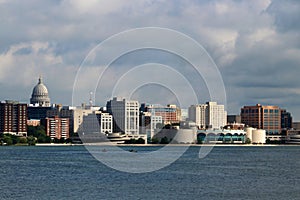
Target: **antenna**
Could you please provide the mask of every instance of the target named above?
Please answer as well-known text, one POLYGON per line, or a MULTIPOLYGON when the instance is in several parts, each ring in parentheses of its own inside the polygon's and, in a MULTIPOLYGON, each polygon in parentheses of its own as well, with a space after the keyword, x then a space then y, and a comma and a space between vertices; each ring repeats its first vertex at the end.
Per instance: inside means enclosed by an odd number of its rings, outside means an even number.
POLYGON ((92 96, 93 92, 90 92, 90 95, 89 102, 91 108, 93 105, 92 96))

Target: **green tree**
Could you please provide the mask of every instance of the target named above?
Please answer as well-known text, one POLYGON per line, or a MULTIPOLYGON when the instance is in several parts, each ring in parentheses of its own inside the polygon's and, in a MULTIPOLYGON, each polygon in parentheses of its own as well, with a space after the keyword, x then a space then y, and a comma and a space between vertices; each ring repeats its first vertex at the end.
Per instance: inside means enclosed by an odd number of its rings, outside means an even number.
POLYGON ((162 138, 161 139, 160 144, 168 144, 169 142, 168 138, 166 136, 162 138))
POLYGON ((152 144, 158 144, 159 143, 159 139, 155 138, 152 138, 151 141, 152 144))
POLYGON ((136 144, 145 144, 145 140, 142 138, 138 138, 140 139, 136 140, 136 144))
POLYGON ((51 143, 51 138, 50 137, 45 135, 46 134, 41 134, 43 135, 38 136, 37 141, 39 143, 51 143))
POLYGON ((27 138, 27 142, 29 146, 32 146, 36 144, 36 138, 32 136, 28 136, 27 138))
POLYGON ((13 143, 13 142, 12 138, 8 135, 4 135, 3 140, 4 143, 6 143, 6 145, 12 145, 13 143))
POLYGON ((247 138, 245 142, 247 144, 251 144, 251 139, 249 138, 247 138))
POLYGON ((20 137, 18 143, 22 144, 26 144, 27 142, 27 138, 25 137, 20 137))

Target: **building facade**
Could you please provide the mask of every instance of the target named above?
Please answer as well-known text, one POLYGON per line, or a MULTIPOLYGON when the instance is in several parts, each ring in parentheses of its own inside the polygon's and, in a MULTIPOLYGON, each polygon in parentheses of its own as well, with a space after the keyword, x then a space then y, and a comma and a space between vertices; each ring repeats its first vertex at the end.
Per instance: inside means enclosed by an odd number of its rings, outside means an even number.
POLYGON ((154 135, 162 129, 163 125, 163 121, 162 116, 159 116, 153 115, 149 112, 141 112, 140 115, 140 133, 146 134, 148 139, 152 139, 154 135))
POLYGON ((208 102, 205 104, 190 105, 188 112, 189 114, 189 120, 194 121, 198 127, 198 128, 203 129, 211 128, 214 129, 220 129, 226 125, 227 121, 227 113, 225 110, 224 105, 219 105, 215 102, 208 102))
POLYGON ((100 126, 100 132, 103 133, 113 133, 113 119, 112 115, 111 115, 108 113, 99 113, 98 115, 97 113, 97 118, 99 122, 100 126))
POLYGON ((286 111, 285 109, 281 109, 281 129, 291 129, 292 127, 292 118, 291 113, 286 111))
POLYGON ((5 134, 11 134, 21 136, 27 136, 27 104, 22 104, 18 102, 14 101, 10 101, 6 100, 8 101, 2 102, 0 104, 0 133, 5 134))
POLYGON ((32 95, 30 100, 30 104, 42 107, 48 107, 52 104, 50 104, 50 99, 48 94, 48 90, 46 86, 43 84, 42 79, 43 78, 39 77, 38 84, 33 88, 32 95))
POLYGON ((128 134, 139 134, 139 103, 138 101, 130 100, 123 99, 119 97, 114 97, 112 100, 108 101, 106 106, 107 108, 107 112, 111 114, 113 117, 113 131, 116 132, 122 132, 128 134))
POLYGON ((62 138, 67 139, 70 137, 69 132, 69 119, 67 118, 61 118, 57 116, 50 118, 47 117, 41 121, 43 126, 45 126, 46 134, 48 136, 52 139, 56 139, 54 138, 60 139, 62 138))
POLYGON ((239 115, 227 115, 227 123, 241 123, 241 116, 239 115))
POLYGON ((165 124, 170 124, 179 123, 181 120, 181 109, 175 105, 174 104, 170 104, 166 106, 164 106, 156 104, 142 104, 141 107, 141 111, 151 113, 152 116, 161 116, 164 123, 165 124))
POLYGON ((254 106, 244 106, 241 110, 241 120, 244 124, 254 128, 267 130, 266 131, 267 134, 280 134, 281 132, 281 111, 279 107, 277 106, 265 106, 258 104, 254 106))

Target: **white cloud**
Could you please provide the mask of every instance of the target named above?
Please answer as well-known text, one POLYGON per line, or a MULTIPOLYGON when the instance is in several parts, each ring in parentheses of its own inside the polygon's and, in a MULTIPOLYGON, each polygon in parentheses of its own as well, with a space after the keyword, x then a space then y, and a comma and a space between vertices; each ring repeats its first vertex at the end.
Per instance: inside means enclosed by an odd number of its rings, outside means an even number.
MULTIPOLYGON (((38 74, 46 74, 49 87, 53 87, 52 92, 53 98, 59 97, 59 101, 68 100, 62 103, 70 103, 63 91, 71 90, 78 67, 89 51, 98 43, 114 34, 132 28, 148 26, 157 26, 175 29, 192 37, 205 47, 219 66, 228 89, 229 105, 241 105, 245 103, 258 103, 260 97, 266 101, 268 96, 264 91, 264 85, 277 88, 270 92, 275 95, 275 91, 288 92, 280 89, 290 87, 295 88, 300 87, 298 79, 300 61, 298 57, 300 51, 299 36, 299 24, 300 3, 296 1, 261 0, 245 1, 226 0, 222 1, 213 0, 201 1, 169 1, 165 0, 127 1, 120 0, 104 1, 93 0, 89 1, 71 0, 57 1, 10 1, 0 0, 0 16, 1 20, 0 41, 0 84, 2 93, 0 98, 5 99, 6 86, 15 87, 16 91, 34 86, 38 74), (258 96, 252 95, 250 87, 256 87, 258 96), (62 83, 64 87, 59 87, 62 83)), ((286 104, 295 105, 294 101, 288 98, 286 104)), ((119 71, 110 71, 111 78, 115 74, 119 71)), ((240 108, 230 108, 236 112, 240 108)))

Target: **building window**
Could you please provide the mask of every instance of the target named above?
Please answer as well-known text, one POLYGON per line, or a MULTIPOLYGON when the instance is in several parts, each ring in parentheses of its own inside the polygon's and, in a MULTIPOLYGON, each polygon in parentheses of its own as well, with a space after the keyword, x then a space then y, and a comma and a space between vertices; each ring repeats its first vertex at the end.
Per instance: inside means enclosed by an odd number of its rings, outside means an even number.
POLYGON ((268 109, 264 109, 264 113, 268 113, 268 109))

